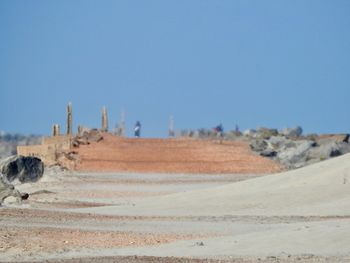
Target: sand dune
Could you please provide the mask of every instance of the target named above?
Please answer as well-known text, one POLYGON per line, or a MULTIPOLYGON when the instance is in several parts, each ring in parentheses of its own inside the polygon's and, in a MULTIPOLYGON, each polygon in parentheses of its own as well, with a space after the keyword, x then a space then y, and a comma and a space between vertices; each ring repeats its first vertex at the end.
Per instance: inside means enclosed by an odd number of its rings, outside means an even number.
MULTIPOLYGON (((51 259, 76 258, 77 262, 93 256, 90 262, 101 261, 102 257, 110 256, 110 262, 118 261, 120 256, 154 256, 159 261, 167 261, 163 257, 182 257, 200 259, 226 259, 234 262, 273 262, 350 262, 350 182, 350 154, 301 169, 288 172, 264 176, 233 183, 237 175, 163 174, 124 174, 101 173, 60 175, 56 180, 21 186, 33 193, 36 187, 45 187, 48 193, 33 195, 22 208, 2 208, 0 226, 2 230, 0 242, 1 260, 17 262, 21 260, 34 261, 51 259)), ((183 262, 183 260, 172 258, 172 262, 183 262)))
POLYGON ((350 154, 339 157, 300 169, 261 177, 245 181, 207 189, 173 194, 161 197, 147 198, 130 205, 102 207, 97 208, 79 209, 81 211, 105 214, 148 215, 195 216, 252 215, 277 216, 289 215, 306 216, 350 216, 350 154))
MULTIPOLYGON (((205 247, 193 246, 195 242, 186 240, 156 246, 136 248, 124 248, 117 251, 121 255, 130 255, 167 256, 175 256, 180 257, 184 255, 191 255, 191 257, 202 258, 218 257, 225 258, 229 255, 258 257, 265 257, 271 255, 276 255, 279 259, 288 258, 288 255, 321 255, 325 256, 348 255, 350 238, 349 239, 350 227, 348 222, 331 221, 323 223, 310 223, 306 225, 302 223, 296 224, 285 225, 278 227, 262 229, 248 233, 223 236, 206 239, 204 241, 205 247)), ((310 261, 300 261, 303 262, 319 262, 311 258, 310 261)), ((296 262, 291 259, 286 262, 296 262)), ((347 259, 340 262, 349 262, 347 259)), ((326 262, 334 262, 332 259, 326 262)), ((250 262, 257 262, 257 260, 253 260, 250 262)), ((277 260, 274 262, 281 262, 277 260)))

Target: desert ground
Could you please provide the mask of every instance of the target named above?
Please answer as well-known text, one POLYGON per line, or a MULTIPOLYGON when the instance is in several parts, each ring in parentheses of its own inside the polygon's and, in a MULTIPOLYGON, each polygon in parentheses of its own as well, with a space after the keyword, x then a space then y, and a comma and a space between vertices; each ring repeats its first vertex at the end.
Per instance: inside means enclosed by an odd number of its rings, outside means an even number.
POLYGON ((74 170, 83 171, 113 172, 118 171, 148 173, 152 172, 161 173, 184 173, 229 174, 266 174, 282 170, 280 165, 266 158, 253 154, 247 141, 207 140, 146 138, 130 138, 118 137, 108 133, 103 133, 103 140, 86 145, 82 145, 74 150, 78 156, 79 160, 74 170))
POLYGON ((0 262, 228 262, 350 262, 350 154, 298 169, 270 174, 266 172, 262 173, 202 173, 108 172, 111 162, 103 163, 105 171, 95 172, 84 171, 84 159, 78 172, 64 171, 56 167, 47 169, 40 182, 15 185, 17 189, 30 194, 30 198, 20 204, 12 203, 10 197, 0 209, 0 262))

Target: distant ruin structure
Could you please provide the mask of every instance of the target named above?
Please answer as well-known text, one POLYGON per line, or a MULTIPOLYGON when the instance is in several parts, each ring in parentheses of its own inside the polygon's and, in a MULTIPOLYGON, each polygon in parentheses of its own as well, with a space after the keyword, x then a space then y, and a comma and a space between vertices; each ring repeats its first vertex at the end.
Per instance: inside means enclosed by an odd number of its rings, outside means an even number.
POLYGON ((120 115, 120 119, 118 124, 116 125, 115 134, 115 135, 123 137, 125 137, 126 133, 125 122, 125 112, 126 111, 122 110, 120 115))
POLYGON ((52 136, 59 136, 60 134, 60 128, 59 124, 54 124, 52 127, 52 136))
MULTIPOLYGON (((44 164, 49 166, 57 164, 57 162, 68 159, 65 156, 71 152, 73 147, 73 141, 74 137, 73 130, 72 103, 70 101, 67 106, 66 127, 67 128, 66 133, 61 134, 59 124, 54 124, 52 127, 52 136, 43 137, 41 144, 37 145, 29 145, 17 146, 17 154, 24 156, 32 156, 40 158, 44 163, 44 164)), ((108 118, 107 111, 106 107, 102 107, 102 131, 107 132, 108 130, 108 118)), ((78 134, 80 135, 84 133, 85 127, 78 125, 78 134)), ((65 165, 69 166, 70 165, 67 161, 65 165)))
POLYGON ((170 116, 169 119, 169 126, 168 135, 169 137, 173 137, 175 136, 174 125, 174 121, 173 116, 170 116))
POLYGON ((67 106, 67 133, 65 134, 70 135, 72 135, 73 134, 72 129, 72 104, 70 101, 67 106))
POLYGON ((105 106, 102 109, 102 129, 100 129, 104 132, 108 132, 108 121, 107 110, 105 106))
POLYGON ((24 156, 32 156, 40 158, 44 163, 46 165, 52 165, 56 164, 58 159, 62 154, 71 150, 72 146, 73 133, 72 124, 73 119, 72 116, 72 104, 70 101, 67 106, 66 119, 66 134, 60 134, 60 125, 55 123, 52 127, 52 136, 47 137, 43 137, 41 144, 35 145, 17 146, 17 154, 24 156))
POLYGON ((77 129, 78 131, 78 135, 81 135, 82 133, 83 127, 80 125, 79 124, 77 129))

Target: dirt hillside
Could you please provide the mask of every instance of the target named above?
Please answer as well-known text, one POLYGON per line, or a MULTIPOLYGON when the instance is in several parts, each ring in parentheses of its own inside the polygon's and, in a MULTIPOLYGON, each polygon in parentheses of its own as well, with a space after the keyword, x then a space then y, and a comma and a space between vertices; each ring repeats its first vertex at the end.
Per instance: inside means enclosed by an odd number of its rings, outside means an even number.
POLYGON ((230 141, 210 141, 187 139, 165 139, 135 138, 121 138, 106 133, 103 140, 99 142, 94 142, 88 145, 81 145, 77 150, 80 161, 76 168, 79 171, 128 172, 148 172, 171 173, 246 173, 263 174, 276 172, 281 170, 280 166, 268 159, 258 156, 252 152, 246 142, 230 141))

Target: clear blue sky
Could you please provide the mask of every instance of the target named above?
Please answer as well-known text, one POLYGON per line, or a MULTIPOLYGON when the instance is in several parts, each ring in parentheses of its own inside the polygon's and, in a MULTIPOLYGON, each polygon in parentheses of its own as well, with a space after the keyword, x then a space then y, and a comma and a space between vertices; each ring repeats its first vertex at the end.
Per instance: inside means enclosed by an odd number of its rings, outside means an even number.
POLYGON ((32 1, 0 0, 0 130, 11 132, 50 134, 52 123, 60 123, 64 130, 66 105, 70 100, 73 104, 74 125, 100 126, 101 107, 105 105, 109 111, 110 127, 118 121, 121 110, 125 109, 127 126, 130 132, 136 120, 142 121, 144 137, 166 136, 169 114, 174 115, 175 129, 211 127, 221 122, 226 130, 233 129, 236 123, 242 129, 263 126, 281 128, 289 126, 301 125, 306 132, 350 132, 350 0, 273 0, 210 0, 167 0, 63 1, 32 1))

